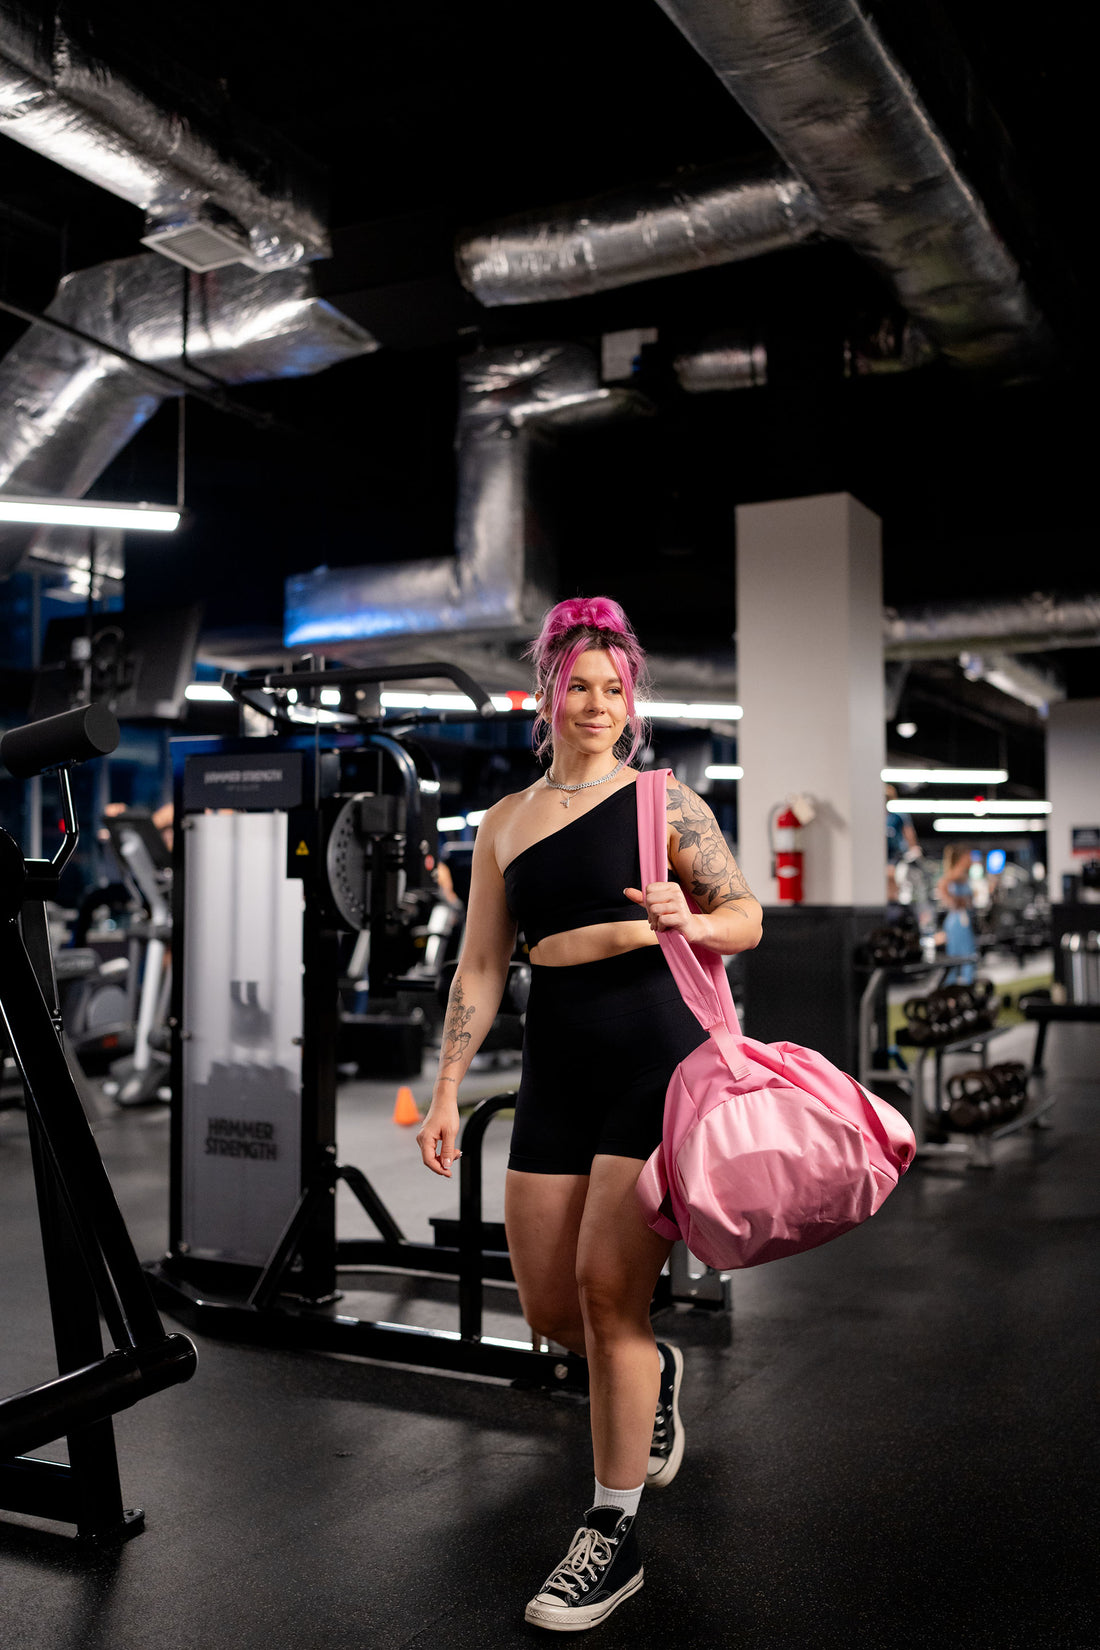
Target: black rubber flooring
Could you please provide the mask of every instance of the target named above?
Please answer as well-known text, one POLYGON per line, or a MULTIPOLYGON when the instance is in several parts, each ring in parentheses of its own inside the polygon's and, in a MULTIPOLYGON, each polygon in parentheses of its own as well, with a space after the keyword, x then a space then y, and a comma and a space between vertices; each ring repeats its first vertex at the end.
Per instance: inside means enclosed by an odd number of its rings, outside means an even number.
MULTIPOLYGON (((825 1249, 737 1276, 733 1317, 674 1308, 661 1329, 687 1349, 685 1466, 670 1490, 643 1498, 639 1527, 646 1563, 646 1587, 593 1635, 602 1650, 692 1645, 765 1650, 1096 1650, 1097 1465, 1094 1444, 1100 1257, 1100 1043, 1093 1027, 1053 1028, 1047 1082, 1060 1095, 1051 1130, 1000 1143, 988 1174, 942 1163, 915 1168, 873 1222, 825 1249)), ((584 1401, 307 1352, 277 1352, 201 1339, 197 1378, 118 1417, 116 1428, 126 1501, 146 1508, 147 1531, 119 1548, 83 1547, 62 1529, 0 1513, 0 1645, 5 1650, 499 1650, 548 1638, 523 1622, 523 1605, 564 1549, 589 1498, 590 1462, 584 1401)), ((23 1116, 0 1113, 0 1391, 13 1392, 53 1373, 23 1116)), ((109 1114, 97 1134, 140 1253, 153 1257, 166 1242, 167 1130, 160 1110, 109 1114)))

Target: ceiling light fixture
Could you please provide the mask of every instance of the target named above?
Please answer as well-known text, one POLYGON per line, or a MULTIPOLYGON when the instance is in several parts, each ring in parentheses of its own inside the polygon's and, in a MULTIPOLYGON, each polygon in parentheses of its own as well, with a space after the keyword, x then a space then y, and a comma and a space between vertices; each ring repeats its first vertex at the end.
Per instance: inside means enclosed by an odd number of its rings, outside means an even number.
POLYGON ((1004 783, 1008 780, 1008 772, 1002 769, 959 769, 947 768, 937 769, 900 767, 882 769, 880 776, 883 781, 898 784, 921 784, 932 783, 994 785, 1004 783))
POLYGON ((1046 819, 1008 818, 997 817, 993 818, 940 818, 933 821, 933 828, 936 832, 970 834, 977 832, 995 832, 1003 834, 1037 833, 1047 831, 1048 823, 1046 819))
POLYGON ((965 801, 948 798, 891 800, 887 804, 887 810, 895 814, 942 813, 952 810, 955 814, 972 813, 978 816, 1001 814, 1019 814, 1025 810, 1034 815, 1052 813, 1052 804, 1046 800, 1021 799, 971 800, 965 801))
POLYGON ((740 766, 727 764, 712 764, 704 768, 705 777, 714 780, 740 780, 743 776, 743 770, 740 766))
POLYGON ((734 721, 743 717, 743 706, 731 703, 695 703, 639 701, 636 708, 640 715, 649 719, 697 721, 734 721))
POLYGON ((46 525, 168 532, 173 531, 180 525, 181 513, 180 509, 144 504, 122 504, 43 498, 21 497, 0 493, 0 521, 33 525, 46 525))
MULTIPOLYGON (((473 702, 467 695, 440 693, 422 693, 386 690, 381 693, 380 700, 383 710, 475 710, 473 702)), ((489 697, 495 709, 502 712, 509 712, 516 708, 511 698, 505 695, 493 694, 489 697)), ((534 697, 526 696, 520 708, 529 710, 536 709, 534 697)))
POLYGON ((225 688, 213 683, 206 683, 196 682, 188 684, 185 690, 185 698, 190 701, 232 701, 232 696, 225 688))

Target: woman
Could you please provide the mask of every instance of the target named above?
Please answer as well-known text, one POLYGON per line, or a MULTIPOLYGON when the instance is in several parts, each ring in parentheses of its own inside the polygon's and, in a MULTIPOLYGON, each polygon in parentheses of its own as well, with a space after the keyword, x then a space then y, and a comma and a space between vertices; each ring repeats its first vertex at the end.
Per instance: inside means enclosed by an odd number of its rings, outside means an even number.
MULTIPOLYGON (((936 886, 937 899, 947 912, 944 924, 945 951, 948 957, 970 956, 974 951, 974 938, 970 914, 972 899, 969 877, 970 848, 956 844, 947 846, 944 856, 943 872, 936 886)), ((944 984, 953 983, 968 984, 973 982, 975 975, 973 963, 966 963, 949 971, 944 980, 944 984)))
POLYGON ((526 1620, 554 1630, 574 1631, 596 1625, 643 1584, 634 1524, 642 1489, 670 1484, 684 1451, 678 1399, 683 1362, 679 1349, 656 1343, 649 1320, 652 1293, 671 1246, 645 1226, 634 1193, 641 1167, 661 1139, 664 1094, 674 1066, 706 1037, 681 997, 659 947, 657 930, 681 931, 691 943, 729 954, 758 944, 762 917, 708 807, 682 783, 668 787, 668 851, 674 879, 640 887, 634 770, 627 765, 642 743, 636 702, 647 694, 644 655, 620 606, 609 599, 577 599, 553 607, 531 649, 537 676, 536 752, 552 758, 543 778, 489 808, 476 837, 464 948, 451 990, 432 1105, 417 1139, 426 1167, 448 1178, 457 1159, 458 1087, 498 1008, 519 925, 529 945, 532 979, 506 1189, 506 1234, 524 1316, 534 1331, 588 1359, 596 1494, 564 1557, 526 1608, 526 1620))

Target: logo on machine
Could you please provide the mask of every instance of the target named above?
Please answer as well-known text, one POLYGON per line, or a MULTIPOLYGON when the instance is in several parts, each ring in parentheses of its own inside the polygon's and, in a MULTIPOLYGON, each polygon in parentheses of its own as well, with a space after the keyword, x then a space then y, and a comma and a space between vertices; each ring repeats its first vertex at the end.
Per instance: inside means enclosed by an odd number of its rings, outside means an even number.
POLYGON ((209 1117, 205 1144, 206 1155, 269 1161, 277 1160, 279 1154, 274 1124, 260 1120, 209 1117))
POLYGON ((226 769, 218 771, 208 771, 203 774, 204 785, 238 785, 242 783, 277 783, 282 781, 284 777, 283 768, 260 768, 226 769))
POLYGON ((303 759, 300 753, 284 752, 273 765, 269 756, 251 759, 247 756, 220 754, 187 756, 184 767, 183 806, 186 811, 200 812, 210 808, 262 811, 295 807, 301 805, 303 790, 303 759))
POLYGON ((303 857, 308 856, 310 852, 309 848, 304 840, 300 840, 295 851, 296 857, 303 857))

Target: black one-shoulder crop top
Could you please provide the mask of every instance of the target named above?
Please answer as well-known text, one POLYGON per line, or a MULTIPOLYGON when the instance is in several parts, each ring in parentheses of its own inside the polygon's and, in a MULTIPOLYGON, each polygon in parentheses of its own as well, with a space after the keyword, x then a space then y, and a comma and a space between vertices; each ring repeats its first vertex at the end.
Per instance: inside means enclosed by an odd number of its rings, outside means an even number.
POLYGON ((532 949, 548 935, 605 922, 645 920, 645 908, 625 898, 623 887, 641 887, 635 785, 629 782, 564 826, 518 853, 503 871, 507 904, 532 949))

